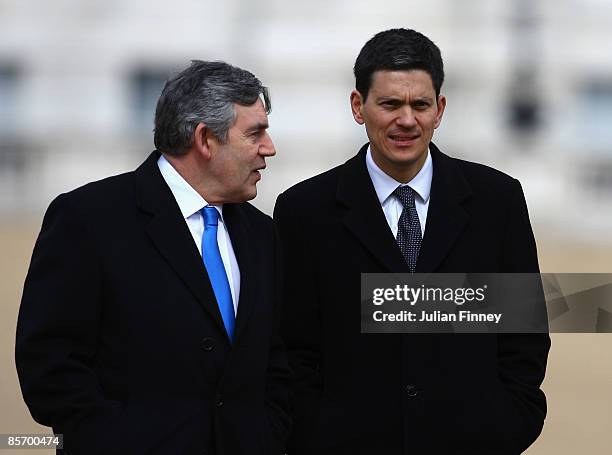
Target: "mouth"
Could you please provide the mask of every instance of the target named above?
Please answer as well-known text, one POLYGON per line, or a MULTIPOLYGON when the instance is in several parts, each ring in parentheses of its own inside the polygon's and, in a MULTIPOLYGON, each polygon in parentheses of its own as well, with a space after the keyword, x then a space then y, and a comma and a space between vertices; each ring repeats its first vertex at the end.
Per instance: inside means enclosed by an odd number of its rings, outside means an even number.
POLYGON ((419 139, 420 135, 419 133, 390 133, 387 137, 391 143, 399 147, 404 147, 409 146, 415 143, 419 139))
POLYGON ((257 178, 255 179, 259 180, 261 179, 261 175, 260 171, 264 169, 265 169, 265 165, 264 167, 257 168, 252 171, 252 174, 257 178))

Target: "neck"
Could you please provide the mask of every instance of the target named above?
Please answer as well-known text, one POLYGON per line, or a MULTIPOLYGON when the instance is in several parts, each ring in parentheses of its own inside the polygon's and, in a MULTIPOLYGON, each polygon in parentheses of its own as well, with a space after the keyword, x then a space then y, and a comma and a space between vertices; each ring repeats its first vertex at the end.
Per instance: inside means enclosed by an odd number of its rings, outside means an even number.
POLYGON ((216 182, 211 178, 206 177, 208 173, 205 164, 199 159, 195 153, 187 152, 186 154, 178 156, 163 155, 166 159, 186 182, 208 203, 212 205, 219 205, 224 203, 217 190, 216 182))
POLYGON ((383 159, 383 160, 377 158, 373 152, 372 154, 372 158, 375 164, 386 174, 395 180, 403 184, 410 182, 420 171, 423 167, 427 158, 427 153, 425 154, 416 161, 404 164, 394 163, 383 159))

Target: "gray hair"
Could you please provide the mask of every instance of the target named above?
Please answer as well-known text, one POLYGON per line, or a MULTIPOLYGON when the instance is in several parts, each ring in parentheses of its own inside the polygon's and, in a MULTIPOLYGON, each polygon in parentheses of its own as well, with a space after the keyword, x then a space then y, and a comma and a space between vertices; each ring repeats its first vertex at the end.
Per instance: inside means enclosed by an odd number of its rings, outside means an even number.
POLYGON ((221 143, 227 142, 228 131, 235 121, 234 103, 246 106, 253 105, 262 94, 266 112, 270 113, 271 107, 268 91, 252 73, 221 61, 212 62, 193 60, 190 66, 166 82, 157 104, 155 115, 154 144, 159 151, 171 155, 183 155, 192 144, 194 132, 199 123, 204 123, 212 132, 221 143))

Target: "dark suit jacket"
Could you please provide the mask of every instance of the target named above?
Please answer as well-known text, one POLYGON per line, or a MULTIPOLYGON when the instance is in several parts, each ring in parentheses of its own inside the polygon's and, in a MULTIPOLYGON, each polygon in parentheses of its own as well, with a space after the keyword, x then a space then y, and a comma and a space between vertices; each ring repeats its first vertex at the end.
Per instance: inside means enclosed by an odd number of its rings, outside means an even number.
POLYGON ((64 434, 64 446, 68 454, 253 454, 279 454, 289 431, 287 384, 289 371, 277 329, 279 288, 274 227, 270 218, 249 204, 225 204, 223 212, 241 272, 241 286, 236 325, 236 335, 233 347, 228 339, 203 262, 177 204, 156 165, 159 154, 154 152, 136 171, 92 183, 55 199, 46 213, 25 284, 17 329, 16 362, 24 398, 35 420, 64 434))
MULTIPOLYGON (((385 218, 365 165, 365 145, 357 156, 338 167, 299 184, 279 196, 274 213, 283 249, 286 287, 283 331, 290 361, 295 375, 294 432, 291 439, 292 453, 299 454, 518 454, 531 444, 540 433, 546 412, 545 396, 539 388, 543 379, 549 345, 548 335, 483 334, 360 334, 360 272, 409 272, 385 218)), ((447 157, 432 144, 433 179, 425 231, 416 272, 538 272, 536 248, 520 183, 495 169, 447 157)))

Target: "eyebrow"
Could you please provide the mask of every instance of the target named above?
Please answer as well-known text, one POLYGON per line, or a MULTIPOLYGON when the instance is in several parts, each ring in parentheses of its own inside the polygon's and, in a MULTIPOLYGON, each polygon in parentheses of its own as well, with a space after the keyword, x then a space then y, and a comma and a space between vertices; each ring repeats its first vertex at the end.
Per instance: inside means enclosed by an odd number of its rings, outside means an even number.
POLYGON ((413 101, 414 102, 425 101, 429 102, 433 102, 434 100, 434 99, 428 96, 424 96, 420 97, 415 97, 413 101))
MULTIPOLYGON (((403 102, 403 98, 402 97, 394 96, 382 96, 378 98, 377 97, 377 102, 385 102, 389 101, 394 102, 403 102)), ((423 101, 432 102, 432 98, 428 96, 424 95, 426 96, 419 96, 412 99, 411 102, 416 102, 423 101)))
POLYGON ((246 130, 247 134, 249 133, 256 132, 262 130, 268 129, 269 127, 269 123, 267 122, 260 122, 250 127, 246 130))

